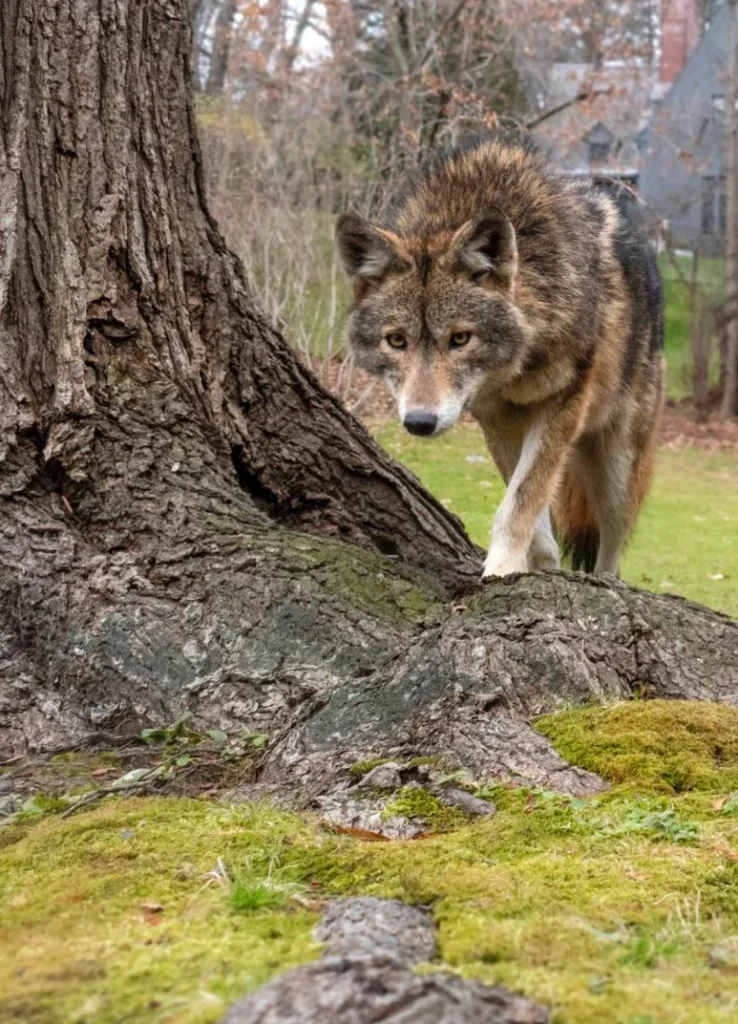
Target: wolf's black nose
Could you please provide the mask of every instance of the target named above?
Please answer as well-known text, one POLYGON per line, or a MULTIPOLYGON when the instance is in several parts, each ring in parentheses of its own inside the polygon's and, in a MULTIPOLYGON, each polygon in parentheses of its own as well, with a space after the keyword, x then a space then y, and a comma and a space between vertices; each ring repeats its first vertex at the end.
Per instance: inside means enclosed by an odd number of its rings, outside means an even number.
POLYGON ((412 434, 422 436, 429 436, 435 431, 438 421, 438 417, 433 413, 422 410, 417 410, 408 412, 403 422, 407 430, 412 434))

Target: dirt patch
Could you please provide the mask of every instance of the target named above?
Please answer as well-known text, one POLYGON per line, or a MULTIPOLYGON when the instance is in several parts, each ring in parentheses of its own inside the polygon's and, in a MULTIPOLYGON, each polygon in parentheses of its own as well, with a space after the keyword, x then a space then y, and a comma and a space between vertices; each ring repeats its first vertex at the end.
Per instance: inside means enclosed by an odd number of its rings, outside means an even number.
POLYGON ((679 450, 687 448, 716 452, 734 450, 738 449, 738 420, 724 422, 714 418, 702 423, 696 421, 685 406, 681 404, 666 408, 661 426, 660 441, 662 446, 672 450, 679 450))

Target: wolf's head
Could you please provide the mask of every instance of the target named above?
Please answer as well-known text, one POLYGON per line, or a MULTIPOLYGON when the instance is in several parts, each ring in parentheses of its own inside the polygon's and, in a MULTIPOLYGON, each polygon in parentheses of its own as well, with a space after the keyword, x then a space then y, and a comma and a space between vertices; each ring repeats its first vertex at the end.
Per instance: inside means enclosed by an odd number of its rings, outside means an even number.
POLYGON ((337 239, 343 262, 354 287, 356 304, 348 325, 348 339, 360 365, 382 378, 397 398, 400 418, 411 434, 438 435, 454 424, 465 406, 472 403, 481 386, 503 386, 521 373, 529 330, 515 300, 518 261, 515 231, 509 219, 495 208, 456 229, 425 237, 402 237, 349 213, 338 222, 337 239))

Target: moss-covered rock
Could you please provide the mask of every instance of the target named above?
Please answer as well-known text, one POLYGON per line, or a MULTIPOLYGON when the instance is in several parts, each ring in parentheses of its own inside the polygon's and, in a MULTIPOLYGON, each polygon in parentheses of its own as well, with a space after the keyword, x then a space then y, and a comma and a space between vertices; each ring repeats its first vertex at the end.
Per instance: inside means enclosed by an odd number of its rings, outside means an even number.
POLYGON ((378 757, 376 758, 371 758, 358 761, 351 765, 348 770, 349 775, 354 779, 358 779, 362 778, 374 768, 392 761, 393 759, 389 757, 378 757))
POLYGON ((421 786, 411 785, 402 788, 391 802, 386 805, 383 811, 383 817, 387 819, 397 816, 425 822, 432 831, 445 831, 465 825, 470 817, 457 808, 446 805, 437 797, 421 786))

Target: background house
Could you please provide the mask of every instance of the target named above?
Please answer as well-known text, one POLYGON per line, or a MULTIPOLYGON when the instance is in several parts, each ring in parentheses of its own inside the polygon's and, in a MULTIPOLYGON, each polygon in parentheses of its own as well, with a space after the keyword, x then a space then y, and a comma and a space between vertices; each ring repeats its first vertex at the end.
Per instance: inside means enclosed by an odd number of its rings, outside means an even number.
POLYGON ((637 139, 651 115, 656 76, 653 64, 648 60, 628 62, 617 60, 603 63, 600 67, 588 63, 557 62, 551 66, 547 92, 547 102, 550 109, 562 107, 561 111, 544 122, 537 134, 549 156, 568 173, 576 176, 615 177, 637 187, 640 168, 640 155, 637 139), (585 93, 587 97, 574 103, 570 101, 585 93))
POLYGON ((723 246, 727 215, 724 124, 725 120, 726 86, 725 78, 728 34, 728 9, 724 6, 716 11, 714 18, 674 82, 656 107, 648 127, 643 136, 639 190, 644 200, 667 225, 676 245, 697 249, 708 255, 720 252, 723 246))
POLYGON ((637 189, 654 214, 655 221, 666 221, 677 245, 700 248, 705 254, 722 249, 726 218, 726 195, 724 157, 725 71, 728 14, 726 4, 701 5, 699 0, 663 0, 653 9, 659 24, 651 45, 640 56, 599 62, 555 61, 549 66, 544 87, 546 109, 561 109, 542 123, 536 132, 544 149, 565 170, 572 175, 619 178, 637 189))

